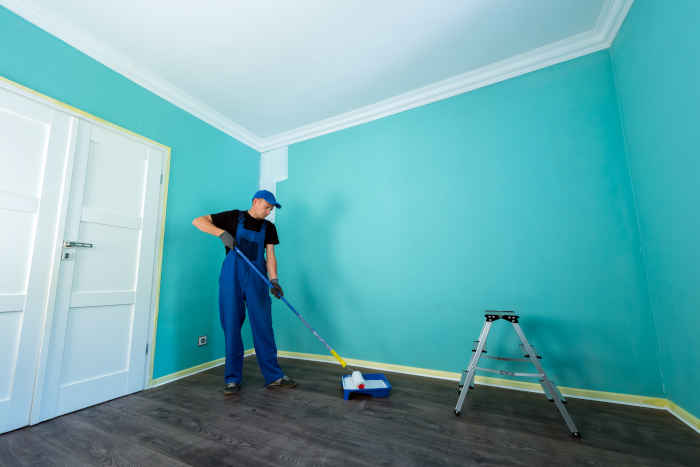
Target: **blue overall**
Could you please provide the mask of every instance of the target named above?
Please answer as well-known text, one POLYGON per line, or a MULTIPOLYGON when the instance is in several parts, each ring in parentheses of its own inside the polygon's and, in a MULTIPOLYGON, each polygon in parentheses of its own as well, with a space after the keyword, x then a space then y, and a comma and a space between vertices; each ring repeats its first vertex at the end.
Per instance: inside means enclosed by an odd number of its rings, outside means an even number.
MULTIPOLYGON (((255 273, 245 261, 239 257, 235 250, 231 250, 224 260, 219 280, 219 299, 221 324, 225 335, 225 383, 241 383, 244 351, 241 336, 241 328, 245 319, 245 308, 247 304, 257 360, 266 385, 282 377, 283 373, 277 362, 277 351, 274 338, 271 316, 271 301, 267 285, 255 273)), ((238 247, 265 276, 267 276, 266 262, 264 258, 266 226, 264 221, 260 232, 245 229, 243 220, 245 215, 239 215, 236 233, 236 243, 238 247)))

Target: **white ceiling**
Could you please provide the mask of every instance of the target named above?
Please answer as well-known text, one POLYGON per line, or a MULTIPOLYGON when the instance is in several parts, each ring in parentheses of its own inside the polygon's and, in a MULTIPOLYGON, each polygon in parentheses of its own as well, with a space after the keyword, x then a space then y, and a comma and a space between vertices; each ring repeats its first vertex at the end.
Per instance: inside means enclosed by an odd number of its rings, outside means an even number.
POLYGON ((3 2, 19 14, 127 76, 227 132, 262 150, 392 113, 516 75, 605 47, 623 19, 632 0, 356 0, 342 2, 338 0, 122 0, 115 2, 88 0, 12 0, 3 2), (483 83, 465 85, 464 77, 478 77, 483 83), (500 68, 512 62, 513 70, 500 68), (496 79, 485 77, 491 69, 496 79))

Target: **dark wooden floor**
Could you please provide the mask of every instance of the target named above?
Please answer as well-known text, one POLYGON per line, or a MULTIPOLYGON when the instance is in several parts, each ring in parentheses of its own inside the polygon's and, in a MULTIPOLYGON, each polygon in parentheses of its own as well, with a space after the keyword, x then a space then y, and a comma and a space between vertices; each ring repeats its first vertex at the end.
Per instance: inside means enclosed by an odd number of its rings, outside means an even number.
POLYGON ((240 394, 226 399, 221 393, 223 367, 218 368, 163 386, 96 406, 37 425, 0 436, 0 466, 81 465, 206 466, 280 466, 331 465, 336 466, 525 465, 529 466, 622 465, 700 465, 700 436, 664 411, 570 399, 568 407, 585 439, 572 441, 554 406, 541 395, 478 386, 469 397, 461 417, 452 414, 456 398, 455 383, 396 374, 387 374, 395 390, 388 399, 360 398, 344 402, 339 387, 340 367, 327 364, 282 359, 283 369, 301 384, 296 390, 273 392, 262 388, 262 380, 254 357, 245 362, 245 385, 240 394))

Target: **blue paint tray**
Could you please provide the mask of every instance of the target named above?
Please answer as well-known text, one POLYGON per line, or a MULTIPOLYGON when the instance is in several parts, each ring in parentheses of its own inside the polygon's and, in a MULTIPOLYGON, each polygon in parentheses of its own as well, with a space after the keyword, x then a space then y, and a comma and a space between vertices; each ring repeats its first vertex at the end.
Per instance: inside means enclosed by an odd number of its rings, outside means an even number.
POLYGON ((382 373, 372 374, 363 374, 366 384, 365 389, 357 389, 354 383, 353 383, 351 375, 346 375, 341 377, 341 385, 344 395, 344 400, 348 400, 351 394, 366 394, 375 397, 388 397, 392 387, 387 378, 382 373))

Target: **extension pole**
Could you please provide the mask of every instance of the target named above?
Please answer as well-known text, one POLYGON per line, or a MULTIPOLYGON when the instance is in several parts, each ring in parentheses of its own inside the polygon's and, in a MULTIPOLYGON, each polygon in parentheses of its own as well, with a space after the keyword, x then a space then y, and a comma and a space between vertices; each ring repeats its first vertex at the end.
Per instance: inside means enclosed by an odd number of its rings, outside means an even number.
MULTIPOLYGON (((339 362, 344 369, 347 365, 346 363, 338 354, 319 334, 304 318, 283 296, 279 297, 302 322, 339 362)), ((258 270, 258 268, 241 252, 237 246, 234 246, 236 252, 249 265, 266 284, 270 288, 272 288, 272 284, 264 274, 258 270)))

